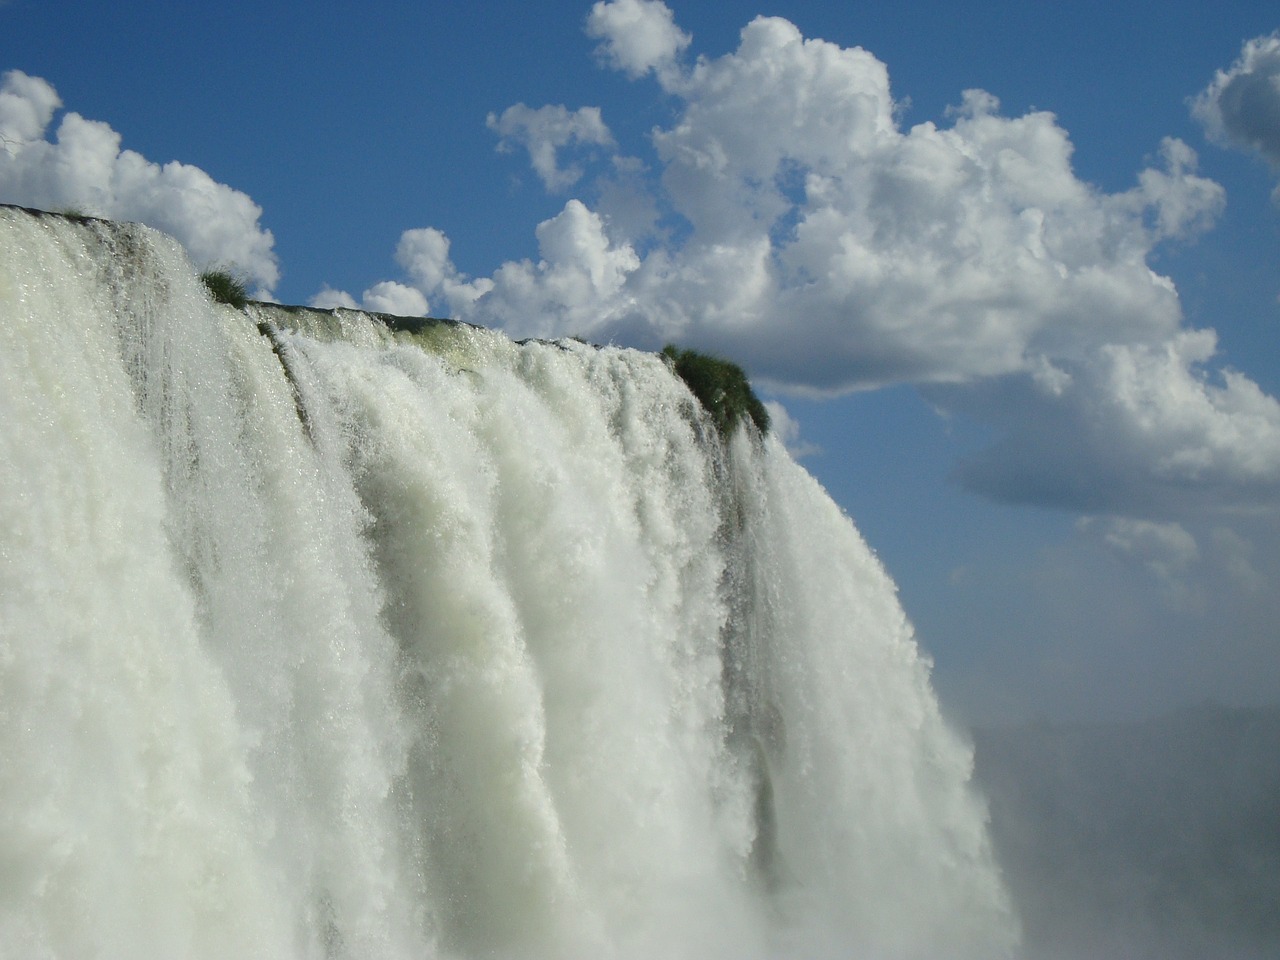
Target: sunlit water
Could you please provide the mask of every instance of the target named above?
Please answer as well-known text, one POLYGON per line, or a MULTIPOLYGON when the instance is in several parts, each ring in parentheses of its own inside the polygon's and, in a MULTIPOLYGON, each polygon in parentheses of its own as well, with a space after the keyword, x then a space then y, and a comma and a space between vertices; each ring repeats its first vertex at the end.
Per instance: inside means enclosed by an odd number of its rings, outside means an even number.
POLYGON ((685 388, 654 355, 575 343, 516 345, 496 334, 449 324, 397 335, 365 314, 213 306, 177 244, 144 228, 64 220, 0 207, 0 956, 7 958, 606 958, 992 959, 1013 954, 1016 930, 989 849, 982 806, 969 789, 970 751, 944 724, 892 583, 845 516, 772 437, 716 442, 685 388))

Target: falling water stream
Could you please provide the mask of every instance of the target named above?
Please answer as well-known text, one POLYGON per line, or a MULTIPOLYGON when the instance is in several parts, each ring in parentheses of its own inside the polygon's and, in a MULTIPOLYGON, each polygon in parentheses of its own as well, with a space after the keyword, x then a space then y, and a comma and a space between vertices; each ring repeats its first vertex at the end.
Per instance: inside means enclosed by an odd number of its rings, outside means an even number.
POLYGON ((928 671, 889 579, 850 521, 774 438, 743 428, 725 442, 659 356, 571 342, 515 344, 499 334, 449 322, 393 326, 361 312, 213 305, 178 243, 146 228, 0 208, 0 958, 87 958, 380 958, 993 960, 1014 955, 1017 929, 990 852, 982 804, 970 787, 971 751, 941 720, 928 671))

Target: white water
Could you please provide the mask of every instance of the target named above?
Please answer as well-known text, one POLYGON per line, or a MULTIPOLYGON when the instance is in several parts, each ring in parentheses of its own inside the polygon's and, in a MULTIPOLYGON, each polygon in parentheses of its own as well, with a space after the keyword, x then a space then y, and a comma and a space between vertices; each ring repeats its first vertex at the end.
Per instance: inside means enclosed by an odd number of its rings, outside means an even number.
POLYGON ((847 519, 773 438, 712 443, 689 395, 657 357, 624 350, 509 342, 495 333, 442 325, 410 338, 360 314, 213 307, 177 245, 156 232, 0 209, 0 958, 620 958, 927 960, 1011 956, 1016 938, 977 800, 969 791, 970 752, 944 725, 892 584, 847 519))

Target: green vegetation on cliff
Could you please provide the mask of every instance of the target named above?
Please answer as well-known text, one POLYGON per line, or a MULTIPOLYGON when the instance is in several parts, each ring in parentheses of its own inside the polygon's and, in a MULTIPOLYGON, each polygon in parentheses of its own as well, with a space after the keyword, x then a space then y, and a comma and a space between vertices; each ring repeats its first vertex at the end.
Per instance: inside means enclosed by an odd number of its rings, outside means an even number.
POLYGON ((762 434, 768 431, 770 423, 769 415, 764 405, 755 394, 744 371, 738 365, 720 358, 685 349, 681 349, 669 344, 661 352, 673 370, 685 383, 710 415, 721 435, 727 438, 744 417, 750 418, 762 434))
POLYGON ((223 268, 212 268, 201 273, 201 279, 215 302, 230 305, 242 310, 249 301, 247 283, 233 272, 223 268))

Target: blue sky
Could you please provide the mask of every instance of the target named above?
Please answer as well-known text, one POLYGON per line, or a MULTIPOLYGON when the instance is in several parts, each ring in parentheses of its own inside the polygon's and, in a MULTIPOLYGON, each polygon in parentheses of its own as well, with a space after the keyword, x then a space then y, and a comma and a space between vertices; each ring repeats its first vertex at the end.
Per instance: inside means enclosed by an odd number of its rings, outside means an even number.
POLYGON ((142 220, 178 235, 199 262, 235 262, 276 299, 459 316, 522 335, 572 335, 649 347, 671 340, 737 358, 774 402, 793 449, 852 517, 897 580, 947 706, 965 720, 1140 716, 1207 699, 1239 704, 1280 703, 1280 336, 1280 16, 1269 3, 1164 4, 1156 17, 1144 3, 996 4, 779 2, 747 6, 722 0, 442 4, 231 1, 216 5, 0 0, 0 200, 142 220))

